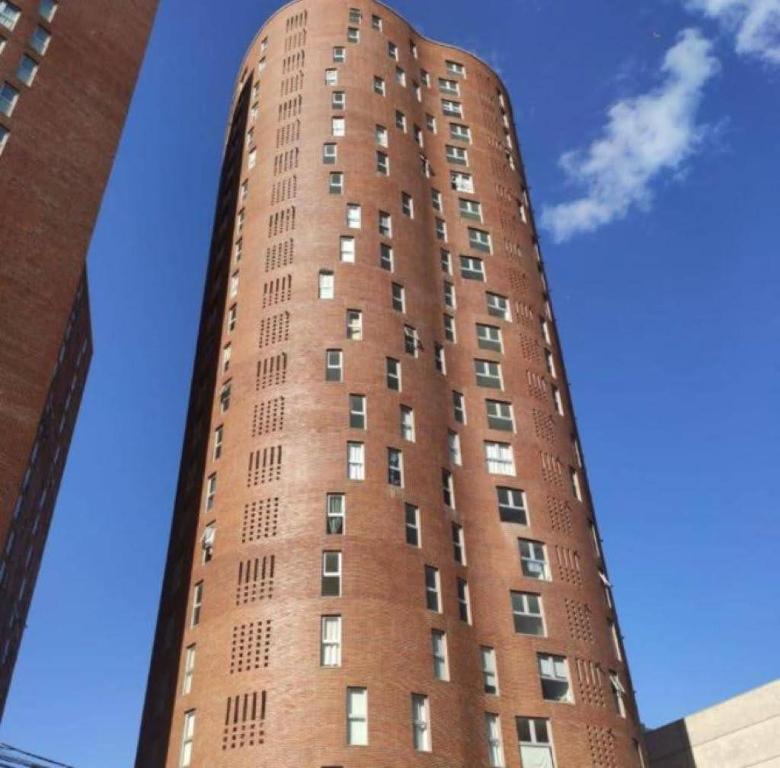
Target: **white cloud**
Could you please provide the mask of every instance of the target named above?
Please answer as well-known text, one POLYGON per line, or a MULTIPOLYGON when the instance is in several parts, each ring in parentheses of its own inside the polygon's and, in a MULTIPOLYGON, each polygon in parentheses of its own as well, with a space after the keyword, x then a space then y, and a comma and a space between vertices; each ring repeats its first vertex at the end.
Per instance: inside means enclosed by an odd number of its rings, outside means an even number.
POLYGON ((736 39, 735 46, 738 53, 757 57, 771 64, 780 66, 780 0, 687 0, 686 4, 690 9, 700 11, 706 15, 717 20, 727 29, 735 34, 736 39))
POLYGON ((719 71, 719 63, 712 53, 712 43, 693 28, 682 31, 675 45, 666 52, 661 69, 663 80, 656 88, 644 94, 615 102, 607 110, 607 121, 601 136, 584 149, 565 153, 559 163, 571 181, 585 190, 585 195, 573 201, 545 208, 542 215, 542 225, 551 231, 555 240, 560 243, 578 233, 592 231, 610 222, 624 218, 633 207, 648 208, 652 200, 651 183, 662 173, 680 174, 685 160, 697 149, 707 129, 696 122, 705 84, 719 71))

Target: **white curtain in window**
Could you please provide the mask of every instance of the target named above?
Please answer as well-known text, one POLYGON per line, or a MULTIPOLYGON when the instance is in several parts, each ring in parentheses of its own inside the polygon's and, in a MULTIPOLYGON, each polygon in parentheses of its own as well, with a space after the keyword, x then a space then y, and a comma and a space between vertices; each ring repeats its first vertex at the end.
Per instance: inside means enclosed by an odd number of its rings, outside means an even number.
POLYGON ((551 748, 546 746, 526 745, 522 745, 520 750, 523 768, 555 768, 552 752, 551 748))

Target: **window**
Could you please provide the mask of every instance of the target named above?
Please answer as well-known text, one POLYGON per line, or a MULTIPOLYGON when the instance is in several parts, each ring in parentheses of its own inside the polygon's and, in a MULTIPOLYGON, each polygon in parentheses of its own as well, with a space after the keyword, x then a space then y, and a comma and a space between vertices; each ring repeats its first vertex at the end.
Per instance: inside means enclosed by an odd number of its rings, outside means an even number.
POLYGON ((447 239, 447 227, 446 222, 442 219, 436 217, 435 224, 435 231, 437 239, 446 243, 447 239))
POLYGON ((382 31, 383 25, 382 18, 377 15, 372 15, 372 28, 378 31, 382 31))
POLYGON ((239 287, 239 272, 235 271, 231 276, 230 283, 230 289, 229 293, 231 298, 235 298, 237 296, 239 287))
POLYGON ((349 428, 366 430, 367 421, 367 404, 366 397, 362 395, 350 394, 349 399, 349 428))
POLYGON ((341 596, 342 566, 342 553, 339 551, 324 551, 322 557, 321 595, 337 597, 341 596))
POLYGON ((5 82, 0 90, 0 114, 10 117, 14 110, 18 100, 19 95, 19 91, 9 83, 5 82))
POLYGON ((440 254, 440 264, 442 272, 452 276, 452 270, 451 255, 446 249, 441 249, 440 254))
POLYGON ((438 343, 434 343, 434 356, 435 368, 439 373, 446 374, 446 357, 444 347, 438 343))
POLYGON ((623 659, 617 627, 613 621, 609 620, 608 623, 609 630, 613 645, 616 657, 620 661, 624 660, 623 659))
POLYGON ((379 76, 374 76, 373 81, 373 89, 375 93, 381 96, 386 96, 386 87, 385 80, 379 76))
POLYGON ((341 350, 326 350, 326 362, 325 381, 340 382, 343 380, 343 354, 341 350))
POLYGON ((30 87, 37 73, 38 65, 36 61, 26 54, 23 54, 16 74, 19 80, 30 87))
POLYGON ((406 353, 411 355, 417 357, 420 344, 417 330, 414 327, 406 325, 404 328, 404 348, 406 353))
POLYGON ((407 503, 405 506, 405 535, 406 543, 417 548, 421 546, 420 523, 419 508, 413 505, 407 503))
POLYGON ((551 336, 550 327, 548 321, 541 317, 539 319, 540 323, 540 327, 541 333, 546 343, 549 344, 551 343, 551 336))
POLYGON ((402 405, 400 408, 400 419, 401 435, 403 439, 411 442, 415 442, 415 427, 414 412, 412 408, 402 405))
POLYGON ((625 690, 620 680, 618 673, 610 670, 609 674, 613 698, 616 710, 620 716, 624 718, 626 717, 625 690))
POLYGON ((471 140, 471 131, 469 127, 465 125, 456 123, 450 123, 450 137, 454 140, 464 141, 470 144, 471 140))
POLYGON ((200 622, 203 598, 203 582, 199 582, 194 585, 191 609, 190 624, 191 628, 197 626, 200 622))
POLYGON ((380 246, 380 267, 392 273, 394 269, 394 260, 392 247, 383 243, 380 246))
POLYGON ((492 246, 490 234, 479 229, 469 228, 469 243, 471 248, 484 251, 490 253, 492 252, 492 246))
POLYGON ((333 55, 332 58, 335 63, 342 63, 346 61, 346 48, 342 46, 335 46, 332 51, 333 55))
POLYGON ((405 114, 401 111, 397 110, 395 114, 396 115, 395 120, 397 128, 405 133, 407 130, 407 122, 405 114))
POLYGON ((351 236, 342 236, 340 239, 340 258, 342 262, 353 263, 355 262, 355 238, 351 236))
POLYGON ((383 211, 378 211, 378 231, 381 236, 389 238, 392 236, 392 219, 390 214, 383 211))
POLYGON ((497 430, 514 432, 514 425, 512 407, 510 403, 492 400, 486 400, 487 419, 489 428, 497 430))
POLYGON ((466 423, 466 414, 465 399, 463 394, 454 390, 452 393, 453 413, 453 418, 458 422, 464 424, 466 423))
POLYGON ((537 654, 543 699, 547 700, 568 703, 574 702, 569 677, 568 664, 565 657, 543 654, 537 654))
POLYGON ((330 300, 334 298, 334 290, 335 292, 334 282, 335 278, 333 272, 322 270, 319 274, 319 279, 318 294, 320 299, 325 300, 330 300))
POLYGON ((394 310, 400 312, 405 312, 405 291, 404 287, 396 283, 391 283, 391 305, 394 310))
POLYGON ((447 99, 442 99, 442 110, 445 115, 461 118, 463 117, 462 103, 447 99))
POLYGON ((332 121, 332 135, 335 137, 344 137, 346 133, 346 119, 343 117, 333 117, 331 123, 332 121))
POLYGON ((191 691, 194 672, 196 653, 196 645, 191 645, 187 647, 185 653, 184 668, 182 682, 182 694, 187 696, 191 691))
POLYGON ((576 469, 570 467, 569 469, 571 482, 572 492, 574 496, 580 503, 583 499, 581 486, 579 474, 576 469))
POLYGON ((348 27, 347 32, 347 41, 350 43, 358 43, 360 38, 360 33, 358 28, 354 27, 348 27))
POLYGON ((224 373, 228 371, 230 366, 230 362, 232 349, 232 345, 229 343, 224 346, 223 350, 222 359, 222 372, 224 373))
POLYGON ((482 210, 480 202, 463 198, 459 198, 459 209, 461 217, 482 221, 482 210))
POLYGON ((344 494, 338 494, 330 493, 326 495, 326 534, 331 535, 343 535, 345 528, 345 523, 346 503, 344 494))
POLYGON ((412 694, 412 720, 413 742, 415 750, 425 752, 431 752, 430 718, 428 697, 420 694, 412 694))
POLYGON ((346 96, 345 92, 341 91, 333 91, 331 95, 331 108, 338 110, 344 110, 346 106, 346 96))
POLYGON ((497 695, 499 692, 497 668, 496 655, 495 650, 491 647, 481 646, 480 651, 481 667, 483 679, 483 684, 484 692, 488 694, 497 695))
POLYGON ((366 688, 351 688, 347 688, 347 744, 359 746, 368 745, 368 694, 366 688))
POLYGON ((443 286, 444 303, 448 308, 455 309, 456 307, 456 298, 454 285, 448 281, 444 281, 443 286))
POLYGON ((358 8, 349 8, 349 22, 353 24, 360 24, 362 20, 362 11, 358 8))
POLYGON ((34 30, 29 43, 31 48, 41 55, 45 54, 50 43, 51 35, 46 29, 39 25, 34 30))
POLYGON ((325 84, 329 86, 334 86, 338 84, 338 70, 335 68, 329 68, 325 70, 325 84))
POLYGON ((560 390, 555 385, 551 385, 551 392, 556 412, 560 415, 564 415, 564 412, 562 396, 560 390))
POLYGON ((450 175, 452 189, 462 193, 474 194, 474 184, 472 175, 467 173, 455 172, 451 172, 450 175))
POLYGON ((458 578, 456 583, 457 589, 458 608, 459 612, 459 618, 466 623, 471 624, 471 620, 470 601, 468 584, 464 579, 458 578))
POLYGON ((362 225, 362 210, 359 204, 351 203, 347 205, 346 214, 346 220, 348 228, 360 229, 362 225))
POLYGON ((426 113, 426 126, 429 131, 433 133, 437 133, 437 125, 436 118, 432 115, 426 113))
POLYGON ((557 378, 556 367, 555 368, 554 356, 550 350, 545 349, 544 352, 546 365, 548 372, 553 378, 557 378))
POLYGON ((202 554, 202 563, 205 564, 212 561, 216 534, 216 524, 212 522, 205 527, 201 540, 202 554))
POLYGON ((406 76, 405 72, 401 67, 397 67, 395 73, 396 77, 396 81, 401 87, 406 87, 406 76))
POLYGON ((477 385, 482 387, 498 389, 502 389, 502 384, 501 367, 499 363, 485 360, 474 360, 477 385))
POLYGON ((415 141, 421 148, 424 147, 424 136, 422 130, 419 126, 415 124, 413 130, 415 141))
POLYGON ((401 391, 401 364, 398 360, 390 358, 386 358, 386 375, 387 387, 392 390, 401 391))
POLYGON ((448 432, 448 445, 450 461, 456 466, 460 466, 462 462, 460 439, 458 433, 450 430, 448 432))
POLYGON ((192 757, 196 714, 194 710, 185 712, 179 763, 179 768, 189 768, 192 763, 192 757))
POLYGON ((344 188, 344 174, 340 172, 334 172, 329 174, 329 193, 333 194, 342 195, 344 188))
POLYGON ((490 474, 509 475, 513 477, 516 473, 512 446, 509 444, 494 442, 485 442, 485 455, 487 470, 490 474))
POLYGON ((206 482, 205 503, 205 511, 211 511, 214 506, 217 487, 217 476, 215 472, 209 476, 206 482))
POLYGON ((375 131, 375 135, 376 143, 383 147, 388 147, 388 132, 387 128, 381 125, 376 125, 375 131))
POLYGON ((522 764, 526 766, 538 766, 538 768, 555 768, 555 764, 551 739, 549 721, 541 718, 516 717, 516 727, 522 764))
POLYGON ((376 156, 377 168, 377 172, 383 175, 389 175, 389 158, 387 154, 381 151, 377 151, 376 156))
POLYGON ((398 52, 398 48, 396 44, 392 42, 388 42, 387 46, 388 56, 393 59, 397 61, 399 57, 398 52))
POLYGON ((432 630, 431 635, 431 639, 433 666, 434 675, 435 679, 445 681, 449 680, 448 657, 446 635, 443 631, 437 630, 432 630))
POLYGON ((456 563, 466 566, 465 538, 464 540, 463 527, 453 522, 451 530, 453 549, 453 555, 456 563))
POLYGON ((517 592, 511 592, 511 599, 515 632, 522 634, 537 636, 545 636, 541 597, 536 594, 517 592))
POLYGON ((443 317, 443 322, 445 338, 448 342, 456 343, 456 330, 455 321, 452 316, 445 314, 443 317))
POLYGON ((406 192, 401 192, 402 213, 410 218, 414 218, 414 205, 413 198, 406 192))
POLYGON ((447 506, 453 509, 455 508, 454 483, 452 473, 446 469, 442 469, 442 491, 443 503, 447 506))
POLYGON ((546 555, 546 549, 543 543, 535 541, 523 539, 518 539, 521 564, 521 568, 523 575, 529 578, 546 581, 550 580, 550 571, 546 555))
POLYGON ((0 125, 0 154, 1 154, 7 142, 10 132, 4 126, 0 125))
POLYGON ((15 5, 7 0, 0 0, 0 24, 10 30, 13 30, 21 14, 21 10, 15 5))
POLYGON ((398 487, 403 487, 403 460, 402 453, 399 449, 387 448, 388 468, 388 484, 398 487))
POLYGON ((425 578, 426 606, 428 610, 440 613, 441 609, 440 582, 439 571, 435 567, 425 565, 425 578))
POLYGON ((340 616, 321 616, 321 666, 326 667, 341 667, 342 620, 340 616))
POLYGON ((460 95, 460 87, 458 82, 453 80, 443 78, 439 78, 438 81, 439 90, 444 93, 452 94, 456 95, 460 95))
MULTIPOLYGON (((446 145, 446 157, 447 161, 453 164, 466 165, 468 164, 468 154, 466 149, 451 145, 446 145)), ((458 191, 468 191, 464 189, 458 191)))
POLYGON ((511 316, 508 299, 500 295, 488 292, 486 296, 487 311, 489 315, 500 318, 507 321, 511 321, 511 316))
POLYGON ((256 148, 252 148, 249 153, 248 158, 248 167, 251 171, 256 165, 257 161, 257 152, 256 148))
POLYGON ((363 443, 357 442, 348 442, 347 447, 347 475, 349 480, 361 481, 365 479, 365 447, 363 443))
POLYGON ((484 262, 479 258, 467 256, 460 256, 460 271, 462 279, 481 281, 485 281, 484 262))
POLYGON ((640 768, 647 768, 647 764, 645 760, 643 750, 638 740, 632 739, 633 743, 639 764, 640 768))
POLYGON ((346 317, 346 331, 347 339, 359 341, 363 339, 362 320, 362 312, 357 310, 347 310, 346 317))
POLYGON ((431 189, 431 200, 433 209, 438 212, 443 212, 443 200, 441 192, 435 189, 431 189))
POLYGON ((223 444, 224 430, 223 426, 219 425, 215 430, 214 434, 213 457, 214 460, 217 460, 221 457, 223 444))
POLYGON ((465 66, 461 63, 451 60, 447 60, 445 64, 448 72, 449 73, 456 76, 465 77, 466 73, 465 66))
MULTIPOLYGON (((495 714, 485 713, 485 720, 486 734, 488 749, 489 765, 493 768, 504 768, 505 762, 501 729, 500 716, 495 714)), ((533 765, 529 763, 523 765, 533 765)))
POLYGON ((220 410, 223 414, 228 411, 230 407, 232 387, 232 382, 228 381, 222 387, 220 393, 220 410))

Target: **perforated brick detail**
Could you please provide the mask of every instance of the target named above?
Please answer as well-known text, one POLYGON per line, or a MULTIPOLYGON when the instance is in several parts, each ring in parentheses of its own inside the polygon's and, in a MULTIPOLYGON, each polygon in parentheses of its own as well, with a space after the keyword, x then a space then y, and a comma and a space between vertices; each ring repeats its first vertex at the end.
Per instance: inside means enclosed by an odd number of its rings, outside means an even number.
POLYGON ((592 762, 592 768, 619 768, 616 757, 615 734, 611 729, 588 725, 587 730, 589 748, 592 762))
POLYGON ((260 693, 254 692, 228 697, 226 705, 222 744, 222 750, 230 750, 264 744, 264 724, 266 713, 266 691, 260 693))
POLYGON ((263 285, 262 307, 265 308, 277 305, 288 301, 291 297, 291 293, 292 275, 287 275, 267 282, 263 285))
POLYGON ((527 273, 519 270, 510 270, 510 285, 513 292, 520 294, 524 294, 528 292, 530 283, 527 273))
POLYGON ((255 405, 253 410, 252 429, 252 437, 283 431, 284 426, 285 410, 285 398, 282 396, 255 405))
POLYGON ((518 335, 522 354, 525 359, 530 362, 539 365, 543 364, 544 360, 542 353, 542 348, 537 339, 524 333, 519 333, 518 335))
POLYGON ((235 602, 237 606, 266 599, 271 599, 273 595, 274 583, 275 555, 268 555, 261 558, 256 558, 240 561, 239 563, 235 602))
POLYGON ((247 488, 280 480, 282 471, 282 446, 269 446, 250 453, 247 476, 247 488))
POLYGON ((568 535, 573 535, 573 522, 571 506, 568 501, 549 496, 547 498, 547 506, 551 527, 557 532, 568 535))
POLYGON ((297 175, 292 175, 273 184, 271 194, 271 204, 278 204, 293 199, 297 196, 297 175))
POLYGON ((268 667, 270 662, 272 619, 266 619, 239 625, 234 627, 232 633, 230 664, 230 673, 235 674, 257 670, 268 667))
POLYGON ((552 415, 533 408, 532 416, 535 432, 538 439, 552 444, 555 440, 555 421, 552 415))
POLYGON ((267 272, 272 271, 279 268, 286 267, 292 264, 294 259, 294 240, 291 238, 286 240, 278 242, 266 249, 265 270, 267 272))
POLYGON ((543 377, 530 371, 527 371, 527 378, 529 395, 545 403, 549 403, 549 398, 546 381, 543 377))
POLYGON ((256 391, 258 392, 264 389, 285 384, 287 377, 287 356, 285 352, 271 357, 265 358, 257 363, 256 382, 256 391))
POLYGON ((564 473, 564 469, 562 464, 556 457, 542 451, 540 455, 541 459, 542 475, 544 482, 550 485, 565 488, 564 473))
POLYGON ((591 644, 595 643, 595 636, 593 631, 591 611, 587 604, 566 598, 564 600, 568 626, 570 635, 572 639, 591 644))
POLYGON ((598 664, 593 661, 577 658, 575 664, 578 688, 577 692, 579 701, 594 707, 606 708, 606 699, 604 685, 604 674, 598 664))
POLYGON ((260 324, 259 339, 259 348, 263 348, 272 345, 288 341, 289 340, 290 318, 290 312, 284 312, 279 314, 263 318, 260 324))
POLYGON ((556 545, 555 550, 556 554, 557 574, 558 579, 574 586, 582 586, 582 576, 579 556, 577 552, 566 547, 556 545))
POLYGON ((538 330, 538 319, 532 308, 528 304, 518 301, 515 304, 515 313, 518 323, 523 325, 528 328, 534 330, 538 330))
POLYGON ((278 497, 273 497, 250 502, 245 505, 244 510, 241 538, 242 543, 246 544, 257 540, 275 537, 278 532, 278 522, 280 501, 278 497))

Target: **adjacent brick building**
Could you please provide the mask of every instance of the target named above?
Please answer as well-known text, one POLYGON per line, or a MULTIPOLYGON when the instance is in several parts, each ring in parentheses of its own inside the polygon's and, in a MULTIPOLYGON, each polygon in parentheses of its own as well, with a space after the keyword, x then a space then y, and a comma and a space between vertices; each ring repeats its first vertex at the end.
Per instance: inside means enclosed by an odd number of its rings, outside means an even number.
POLYGON ((157 0, 12 0, 0 0, 0 283, 0 717, 3 710, 92 353, 90 316, 85 265, 86 253, 150 31, 157 0))
POLYGON ((171 537, 136 768, 466 766, 635 768, 642 765, 638 719, 582 460, 507 92, 495 73, 475 55, 425 39, 388 7, 370 0, 299 0, 282 7, 258 33, 241 66, 227 135, 171 537))

